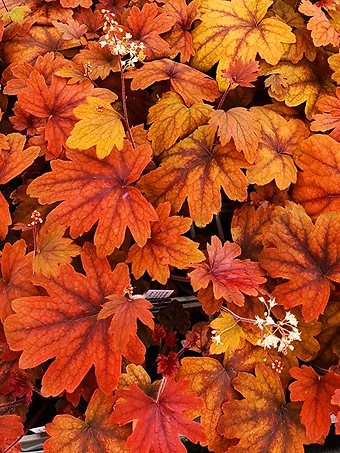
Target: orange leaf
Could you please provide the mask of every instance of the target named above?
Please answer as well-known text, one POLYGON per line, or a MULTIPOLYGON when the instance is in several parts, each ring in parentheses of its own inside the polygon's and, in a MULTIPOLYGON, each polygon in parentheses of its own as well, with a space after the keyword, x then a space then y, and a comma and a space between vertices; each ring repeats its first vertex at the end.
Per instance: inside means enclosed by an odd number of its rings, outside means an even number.
POLYGON ((128 261, 132 263, 132 272, 137 280, 147 271, 153 280, 158 280, 161 284, 165 284, 170 276, 169 265, 182 269, 187 267, 192 264, 204 260, 204 254, 198 250, 199 244, 194 242, 187 238, 180 236, 188 231, 192 222, 191 219, 175 216, 170 216, 170 203, 165 203, 159 205, 156 211, 158 215, 158 220, 151 225, 151 237, 143 247, 140 247, 136 244, 129 250, 128 261))
POLYGON ((112 336, 113 340, 113 347, 119 352, 130 360, 139 363, 143 363, 146 350, 144 345, 137 335, 137 318, 152 330, 154 327, 153 316, 150 311, 152 304, 140 296, 133 296, 129 298, 120 295, 114 294, 106 297, 108 300, 98 314, 98 320, 105 319, 112 316, 109 332, 112 336))
POLYGON ((175 19, 160 11, 156 3, 145 3, 140 11, 137 6, 133 6, 131 9, 128 20, 131 29, 137 43, 143 43, 145 47, 143 49, 147 59, 151 60, 161 58, 169 55, 170 51, 169 44, 159 35, 168 31, 175 24, 175 19))
MULTIPOLYGON (((181 362, 181 367, 177 376, 178 379, 189 380, 189 390, 194 392, 197 396, 202 397, 204 401, 204 405, 198 412, 200 416, 200 422, 204 429, 208 441, 201 445, 208 445, 210 451, 219 451, 213 447, 219 436, 216 430, 217 425, 222 413, 221 405, 233 396, 233 391, 231 387, 231 381, 227 372, 221 363, 213 358, 189 357, 185 357, 181 362)), ((226 449, 231 441, 226 440, 226 449)))
POLYGON ((221 418, 218 429, 223 435, 229 438, 239 438, 240 442, 236 446, 229 448, 228 453, 243 453, 251 449, 257 453, 304 453, 303 444, 309 443, 299 419, 299 411, 295 403, 286 404, 284 393, 279 375, 274 371, 263 364, 258 364, 255 370, 255 375, 241 372, 233 381, 233 386, 245 399, 238 401, 234 400, 223 404, 223 410, 224 414, 221 418))
POLYGON ((318 317, 325 309, 330 293, 330 281, 340 282, 340 248, 337 239, 339 233, 340 213, 328 213, 320 215, 314 225, 302 207, 291 202, 287 202, 286 208, 278 207, 272 220, 273 224, 266 234, 264 243, 265 247, 260 256, 260 263, 268 272, 271 277, 281 277, 291 281, 276 286, 272 294, 278 304, 284 305, 286 309, 302 304, 302 313, 306 321, 310 321, 318 317))
MULTIPOLYGON (((39 26, 33 26, 29 33, 23 36, 16 36, 3 44, 3 52, 5 63, 17 63, 22 64, 23 62, 34 63, 37 58, 49 52, 55 53, 68 47, 64 42, 59 31, 55 27, 39 26)), ((65 20, 65 16, 61 19, 65 20)))
POLYGON ((222 70, 222 77, 228 79, 232 85, 236 84, 242 87, 247 87, 251 88, 254 87, 253 82, 257 80, 258 75, 259 63, 256 61, 251 61, 245 62, 240 59, 231 62, 228 69, 222 70))
MULTIPOLYGON (((331 404, 340 406, 340 389, 337 389, 334 394, 331 401, 331 404)), ((340 434, 340 412, 338 412, 336 426, 336 434, 340 434)))
POLYGON ((241 248, 242 252, 242 256, 256 261, 263 247, 263 241, 267 230, 271 223, 271 209, 266 209, 259 207, 255 212, 255 208, 249 204, 244 204, 241 208, 234 211, 231 227, 231 232, 234 243, 235 241, 241 248))
POLYGON ((131 85, 131 90, 144 89, 156 82, 169 80, 174 91, 181 95, 187 106, 204 102, 202 100, 213 101, 220 96, 216 81, 210 77, 186 65, 167 59, 163 59, 146 63, 139 69, 133 72, 127 74, 127 78, 133 78, 131 85))
POLYGON ((305 103, 305 112, 308 119, 312 119, 312 115, 316 112, 316 102, 322 97, 326 95, 332 95, 335 90, 333 85, 328 77, 329 71, 328 65, 321 58, 313 63, 306 61, 302 61, 295 65, 288 61, 282 61, 274 67, 267 65, 262 65, 260 71, 260 75, 270 75, 265 82, 265 86, 269 88, 269 95, 278 101, 284 101, 287 106, 292 107, 305 103), (323 73, 323 78, 320 82, 319 73, 323 73))
POLYGON ((0 284, 0 318, 2 322, 13 312, 11 305, 12 301, 21 297, 37 295, 38 293, 37 289, 31 282, 33 275, 32 263, 33 257, 33 253, 32 252, 26 255, 26 244, 24 240, 20 240, 11 245, 10 243, 6 243, 2 251, 1 264, 1 271, 3 280, 0 284))
MULTIPOLYGON (((0 146, 0 184, 7 184, 10 180, 19 175, 29 166, 30 166, 38 155, 40 150, 40 148, 36 146, 25 148, 26 137, 18 133, 14 133, 7 136, 0 134, 1 143, 0 146)), ((7 234, 8 227, 11 223, 11 218, 7 202, 0 191, 0 212, 1 216, 0 221, 0 239, 4 239, 7 234)))
POLYGON ((217 300, 222 297, 228 301, 232 301, 241 307, 244 303, 244 297, 242 293, 249 295, 257 296, 260 289, 259 285, 265 283, 266 279, 262 277, 262 273, 257 263, 245 260, 234 259, 242 253, 239 245, 227 242, 222 246, 221 241, 214 235, 211 240, 211 245, 207 244, 208 260, 206 263, 193 265, 194 271, 190 272, 191 283, 195 291, 201 288, 206 288, 211 281, 213 285, 214 296, 217 300))
POLYGON ((236 107, 225 112, 221 110, 214 110, 210 116, 209 125, 213 128, 218 129, 218 135, 223 146, 233 138, 237 151, 243 151, 246 158, 249 163, 253 163, 257 157, 258 151, 257 151, 260 138, 260 132, 261 128, 256 114, 242 107, 236 107))
POLYGON ((314 120, 311 124, 311 131, 320 131, 324 132, 330 130, 332 130, 329 135, 340 143, 340 88, 336 88, 336 98, 331 96, 326 96, 320 99, 316 104, 316 107, 324 114, 317 114, 313 116, 313 120, 314 120))
POLYGON ((83 67, 84 69, 86 64, 90 64, 91 72, 90 70, 89 76, 92 80, 96 80, 98 78, 104 79, 109 76, 110 72, 115 72, 119 71, 119 66, 117 56, 113 55, 107 47, 103 47, 97 42, 89 42, 86 48, 81 50, 74 58, 73 61, 74 63, 83 67))
POLYGON ((178 212, 187 197, 188 199, 190 217, 200 228, 211 222, 214 214, 218 213, 221 207, 221 197, 220 190, 221 186, 230 199, 245 200, 247 196, 247 180, 241 169, 249 166, 241 154, 237 152, 233 144, 221 145, 214 146, 215 132, 208 126, 201 126, 192 134, 163 153, 160 167, 141 178, 138 184, 140 189, 152 203, 158 204, 168 200, 171 204, 173 212, 178 212))
POLYGON ((192 41, 192 36, 190 32, 193 22, 196 19, 198 7, 200 6, 200 0, 193 0, 187 5, 186 0, 169 0, 164 6, 164 10, 168 16, 174 18, 176 21, 170 32, 166 33, 164 38, 168 43, 170 47, 170 57, 175 58, 179 52, 180 54, 180 62, 183 63, 189 61, 190 57, 194 55, 194 51, 192 41))
POLYGON ((176 382, 172 379, 169 379, 156 401, 146 395, 135 384, 130 384, 129 389, 118 390, 116 393, 118 398, 122 398, 124 402, 118 402, 112 415, 111 422, 123 425, 137 419, 137 423, 132 434, 128 439, 126 444, 130 449, 130 453, 149 453, 151 445, 155 453, 185 453, 186 449, 180 440, 179 435, 180 434, 186 437, 194 443, 205 440, 205 436, 201 425, 188 419, 183 413, 183 411, 199 409, 203 404, 202 398, 198 398, 192 393, 186 393, 189 381, 180 381, 176 382), (163 423, 166 419, 167 423, 163 423))
POLYGON ((315 372, 313 368, 302 365, 302 368, 292 368, 290 371, 291 376, 296 380, 288 387, 291 393, 290 397, 292 401, 303 401, 301 413, 301 421, 306 428, 306 432, 311 442, 315 443, 328 435, 331 423, 330 412, 332 409, 331 399, 336 389, 340 387, 340 376, 329 370, 325 375, 320 376, 315 372))
POLYGON ((42 204, 65 200, 47 216, 47 223, 69 226, 71 237, 75 238, 87 231, 99 220, 94 239, 100 258, 112 253, 115 247, 119 247, 124 239, 127 226, 139 246, 144 246, 151 233, 150 222, 157 220, 157 214, 153 208, 131 184, 136 181, 143 170, 150 160, 150 147, 146 144, 133 149, 130 143, 125 139, 123 150, 119 151, 116 147, 106 159, 98 159, 93 148, 87 151, 68 150, 67 155, 72 161, 66 161, 58 160, 51 163, 52 171, 32 181, 27 191, 31 196, 39 197, 42 204))
POLYGON ((92 0, 60 0, 60 2, 63 8, 75 8, 78 6, 80 6, 84 8, 90 8, 90 7, 92 4, 92 0))
POLYGON ((112 395, 104 395, 98 388, 93 395, 85 413, 85 421, 70 415, 58 415, 54 418, 53 422, 46 425, 46 431, 51 437, 44 444, 44 451, 47 453, 54 453, 57 451, 60 453, 80 452, 84 449, 89 452, 94 453, 110 452, 115 453, 127 453, 128 449, 125 445, 127 437, 131 434, 131 426, 121 427, 114 425, 110 422, 110 417, 115 399, 112 395))
POLYGON ((340 211, 340 144, 328 136, 316 134, 302 142, 295 158, 296 162, 303 171, 298 173, 297 184, 293 185, 292 196, 293 200, 302 205, 308 214, 315 220, 320 214, 332 211, 340 211))
POLYGON ((21 419, 18 415, 2 415, 0 418, 0 451, 2 452, 6 451, 9 453, 17 453, 21 452, 21 447, 19 442, 11 449, 7 450, 10 445, 20 437, 23 436, 24 432, 23 425, 21 419))
POLYGON ((288 188, 290 184, 296 182, 297 174, 297 169, 294 164, 293 154, 300 142, 309 136, 309 132, 302 121, 295 119, 291 119, 287 121, 280 115, 269 109, 260 107, 255 107, 251 109, 258 114, 258 122, 261 127, 261 137, 259 143, 258 155, 253 166, 247 170, 247 175, 248 179, 251 184, 265 185, 274 180, 278 188, 281 190, 288 188))
POLYGON ((332 75, 332 79, 338 83, 340 83, 340 53, 338 53, 328 58, 328 62, 330 66, 330 67, 334 72, 332 75))
POLYGON ((84 150, 91 148, 92 146, 96 146, 97 156, 101 159, 109 155, 115 145, 120 151, 123 147, 125 134, 123 125, 117 113, 112 107, 109 102, 94 97, 88 96, 85 103, 80 105, 74 109, 74 115, 80 120, 74 126, 66 143, 69 147, 84 150))
POLYGON ((256 2, 249 0, 233 0, 226 2, 219 0, 209 0, 201 6, 202 13, 200 25, 193 32, 193 41, 196 52, 192 64, 200 70, 206 71, 221 59, 219 68, 226 69, 232 60, 243 59, 244 61, 255 60, 258 53, 269 64, 276 65, 284 52, 284 43, 295 43, 295 37, 288 25, 274 17, 265 18, 268 8, 272 4, 272 0, 260 0, 256 2))
MULTIPOLYGON (((302 1, 299 7, 299 11, 307 16, 312 16, 307 25, 307 29, 311 30, 311 34, 315 47, 325 46, 331 44, 334 46, 338 46, 340 43, 340 33, 339 35, 340 28, 336 29, 334 28, 329 19, 322 9, 318 4, 313 4, 308 0, 302 0, 302 1)), ((332 10, 329 10, 328 13, 332 18, 332 10)), ((336 19, 336 12, 335 14, 334 14, 336 19)))
POLYGON ((80 254, 81 248, 73 243, 71 239, 65 238, 63 236, 65 232, 65 227, 49 226, 44 225, 40 230, 38 234, 37 245, 38 252, 33 261, 33 269, 36 274, 42 274, 47 277, 51 275, 54 276, 58 274, 60 270, 59 264, 71 263, 73 257, 80 254))
POLYGON ((68 85, 67 80, 54 76, 50 87, 47 86, 43 76, 36 71, 33 71, 26 83, 28 90, 24 92, 19 93, 18 98, 20 104, 23 109, 37 117, 46 119, 45 136, 48 143, 48 150, 52 152, 55 156, 59 156, 72 129, 77 119, 73 116, 73 109, 84 101, 86 96, 90 95, 93 89, 92 84, 68 85))
POLYGON ((81 257, 86 276, 75 271, 71 265, 65 264, 61 267, 59 275, 48 279, 42 276, 36 279, 36 283, 45 288, 50 296, 27 297, 18 299, 13 303, 13 309, 17 314, 11 315, 6 321, 6 337, 12 350, 23 350, 19 363, 20 368, 31 368, 50 359, 55 358, 43 376, 42 385, 42 392, 45 396, 58 395, 64 390, 71 393, 76 389, 90 368, 94 365, 97 381, 101 390, 109 395, 116 386, 121 372, 121 354, 115 350, 114 336, 110 330, 110 319, 97 319, 105 297, 112 294, 122 295, 125 288, 130 282, 127 266, 120 262, 112 273, 108 260, 97 258, 93 244, 85 244, 81 257))
POLYGON ((177 93, 169 92, 163 95, 161 100, 149 109, 148 120, 148 124, 152 123, 148 133, 148 137, 151 141, 155 155, 159 154, 165 149, 169 149, 176 142, 178 138, 182 139, 195 131, 201 125, 205 124, 212 109, 210 105, 200 103, 194 104, 190 107, 187 107, 181 97, 177 93))

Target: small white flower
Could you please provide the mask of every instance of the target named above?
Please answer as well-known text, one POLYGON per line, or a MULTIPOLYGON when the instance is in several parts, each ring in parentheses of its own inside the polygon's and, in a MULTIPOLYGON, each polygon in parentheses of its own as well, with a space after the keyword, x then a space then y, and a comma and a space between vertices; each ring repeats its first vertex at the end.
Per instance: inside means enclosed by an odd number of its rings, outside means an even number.
POLYGON ((256 315, 255 318, 254 324, 258 326, 262 331, 263 329, 265 324, 265 320, 256 315))
POLYGON ((272 308, 277 305, 276 302, 275 298, 271 299, 269 299, 269 307, 272 308))
POLYGON ((284 321, 285 321, 295 327, 298 325, 298 321, 294 315, 288 311, 285 316, 284 321))
POLYGON ((276 348, 280 342, 280 339, 274 335, 270 334, 272 335, 265 336, 260 345, 266 349, 267 347, 268 349, 272 347, 276 348))
POLYGON ((271 316, 267 316, 265 320, 265 321, 268 326, 276 324, 275 323, 275 322, 271 316))
POLYGON ((218 345, 222 345, 223 343, 221 341, 221 337, 220 335, 216 335, 212 337, 212 340, 218 345))
POLYGON ((129 40, 130 39, 132 38, 132 34, 128 33, 126 33, 125 36, 125 38, 129 40))

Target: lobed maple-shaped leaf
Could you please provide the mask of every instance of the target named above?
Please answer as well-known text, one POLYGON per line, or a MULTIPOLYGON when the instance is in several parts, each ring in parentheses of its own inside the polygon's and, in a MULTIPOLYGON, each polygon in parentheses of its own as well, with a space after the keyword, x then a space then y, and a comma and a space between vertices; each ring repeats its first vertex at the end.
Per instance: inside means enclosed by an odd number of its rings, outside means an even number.
POLYGON ((63 8, 75 8, 78 6, 80 6, 84 8, 91 8, 89 7, 93 4, 92 0, 60 0, 60 2, 63 8))
POLYGON ((320 344, 320 351, 316 360, 317 366, 328 368, 332 365, 338 364, 340 356, 340 299, 339 294, 331 295, 330 299, 323 314, 319 317, 322 325, 322 329, 317 339, 320 344))
POLYGON ((33 259, 33 271, 37 274, 42 274, 47 277, 51 275, 54 276, 58 274, 60 270, 59 264, 71 263, 73 257, 79 255, 82 249, 77 245, 73 243, 71 239, 63 237, 66 227, 50 226, 44 225, 39 231, 37 241, 37 254, 33 259))
POLYGON ((212 106, 201 103, 194 104, 188 108, 181 97, 181 96, 173 92, 168 92, 163 95, 161 100, 151 107, 148 114, 148 124, 152 123, 148 133, 148 137, 151 141, 153 150, 156 156, 161 153, 164 149, 169 149, 179 138, 181 139, 191 134, 200 126, 206 123, 212 110, 212 106))
POLYGON ((137 187, 146 194, 146 198, 156 205, 166 201, 170 202, 174 213, 179 211, 187 197, 188 201, 190 216, 197 226, 201 227, 211 222, 213 215, 219 212, 221 207, 221 197, 220 190, 221 186, 230 199, 245 200, 247 196, 247 180, 241 169, 250 166, 239 152, 238 154, 232 142, 224 146, 219 145, 214 146, 215 132, 208 126, 201 126, 192 134, 163 153, 160 167, 141 178, 137 187))
POLYGON ((184 415, 183 411, 199 409, 203 404, 202 398, 198 398, 192 393, 186 393, 189 381, 175 381, 170 378, 156 400, 148 396, 138 387, 131 383, 128 390, 123 389, 116 392, 118 398, 124 399, 124 403, 118 400, 111 418, 111 422, 123 425, 137 419, 133 433, 128 439, 126 444, 131 453, 148 453, 152 446, 155 453, 185 453, 186 449, 180 439, 179 434, 186 437, 194 443, 205 440, 205 435, 202 426, 198 423, 191 420, 184 415))
POLYGON ((2 280, 0 284, 0 318, 2 322, 13 312, 11 304, 14 299, 29 296, 34 296, 38 294, 38 290, 31 282, 33 275, 32 263, 33 257, 33 252, 26 254, 26 244, 24 240, 20 240, 11 245, 10 243, 6 243, 2 251, 1 261, 0 259, 2 280))
POLYGON ((181 269, 186 268, 193 263, 205 260, 204 254, 198 250, 198 244, 181 235, 188 231, 192 222, 191 219, 175 216, 170 216, 170 203, 159 204, 156 210, 159 219, 151 224, 151 236, 143 247, 140 247, 135 243, 129 251, 127 262, 132 262, 132 272, 137 280, 147 271, 153 280, 158 280, 161 284, 165 284, 170 276, 169 265, 181 269))
POLYGON ((223 404, 223 415, 218 426, 218 431, 228 438, 237 438, 241 440, 227 451, 231 453, 242 453, 250 449, 254 453, 304 453, 303 444, 309 443, 307 437, 299 419, 299 407, 294 403, 286 404, 285 397, 279 374, 263 364, 257 364, 255 370, 255 375, 241 372, 232 382, 233 386, 244 398, 240 401, 234 400, 223 404))
POLYGON ((97 248, 97 252, 101 258, 112 253, 115 247, 119 247, 123 242, 127 226, 139 246, 144 246, 151 233, 150 222, 157 220, 157 215, 154 209, 144 198, 136 188, 131 186, 137 179, 151 158, 150 145, 142 145, 134 149, 129 142, 125 139, 123 150, 114 148, 108 157, 102 159, 98 158, 94 149, 84 151, 68 150, 67 155, 70 161, 58 160, 51 163, 52 171, 34 180, 28 188, 28 193, 34 197, 38 197, 42 204, 49 204, 63 200, 47 217, 47 223, 69 226, 71 237, 75 238, 87 231, 99 220, 94 238, 94 243, 97 248))
POLYGON ((23 436, 24 432, 23 425, 21 419, 18 415, 2 415, 0 418, 0 452, 17 453, 21 453, 21 447, 19 443, 14 446, 8 450, 8 449, 19 437, 23 436))
MULTIPOLYGON (((340 406, 340 389, 337 389, 334 394, 332 398, 331 403, 332 405, 336 405, 340 406)), ((339 435, 340 433, 340 412, 338 412, 336 420, 336 434, 339 435)))
POLYGON ((229 352, 242 347, 244 343, 245 334, 241 326, 239 326, 234 317, 228 313, 222 311, 219 316, 210 323, 210 327, 215 331, 214 336, 218 336, 219 341, 213 341, 210 347, 210 352, 212 355, 216 354, 220 354, 227 351, 229 352))
MULTIPOLYGON (((324 46, 331 44, 334 46, 338 46, 340 43, 340 25, 336 21, 336 14, 335 17, 335 24, 332 24, 332 17, 328 18, 324 11, 322 9, 321 5, 316 4, 312 4, 309 0, 302 0, 298 10, 305 15, 311 17, 307 25, 307 29, 310 30, 314 45, 317 47, 324 46)), ((327 12, 332 16, 332 9, 327 12)))
POLYGON ((94 453, 112 452, 113 453, 128 453, 128 449, 125 444, 127 439, 131 432, 130 426, 120 427, 111 423, 110 418, 115 400, 112 395, 105 395, 98 388, 93 395, 85 413, 85 421, 70 415, 58 415, 54 418, 53 422, 46 425, 46 432, 51 436, 44 444, 44 451, 47 453, 53 453, 57 451, 60 453, 80 453, 84 451, 94 453))
POLYGON ((86 25, 88 29, 86 35, 87 39, 93 39, 99 37, 99 30, 103 27, 104 23, 104 18, 102 14, 99 10, 92 11, 91 9, 80 8, 80 12, 76 12, 73 16, 77 21, 86 25))
POLYGON ((332 79, 338 83, 340 83, 340 53, 338 53, 328 58, 328 62, 330 67, 334 72, 332 75, 332 79))
MULTIPOLYGON (((55 27, 45 26, 33 26, 30 31, 23 36, 16 36, 3 43, 3 57, 6 63, 6 64, 13 63, 17 63, 22 64, 23 62, 34 63, 38 57, 50 52, 56 53, 57 51, 62 50, 67 47, 61 36, 60 32, 55 27)), ((63 8, 64 15, 63 20, 65 20, 65 11, 63 8)))
POLYGON ((143 363, 146 350, 144 345, 137 335, 137 318, 152 330, 154 327, 153 316, 150 311, 152 304, 140 296, 125 297, 121 295, 114 294, 106 297, 107 301, 97 316, 99 320, 108 318, 112 316, 109 331, 113 339, 113 348, 126 357, 131 361, 139 363, 143 363))
POLYGON ((213 358, 207 357, 186 357, 181 360, 181 367, 177 375, 177 379, 189 380, 190 384, 189 389, 204 400, 204 406, 192 415, 200 414, 200 422, 204 429, 208 441, 200 444, 203 445, 208 445, 210 451, 221 453, 232 444, 230 440, 224 439, 223 451, 216 448, 216 443, 221 441, 216 430, 217 425, 222 413, 221 407, 223 403, 233 397, 233 391, 231 387, 231 379, 223 365, 218 361, 213 358))
POLYGON ((237 85, 243 87, 253 88, 254 86, 252 82, 256 82, 258 75, 259 63, 256 61, 251 61, 245 62, 240 59, 231 62, 228 69, 221 70, 222 77, 228 79, 231 85, 237 85))
POLYGON ((140 11, 136 5, 132 7, 128 18, 128 22, 131 28, 134 39, 135 42, 144 44, 144 52, 147 60, 152 60, 164 57, 170 55, 170 49, 169 45, 160 35, 170 30, 175 22, 175 18, 168 16, 164 10, 159 9, 156 3, 145 3, 140 11))
POLYGON ((266 279, 262 277, 263 273, 260 269, 257 263, 247 260, 234 259, 241 254, 241 249, 239 245, 227 242, 223 245, 216 235, 211 238, 211 244, 207 245, 208 260, 205 263, 193 265, 194 270, 188 274, 190 278, 194 291, 207 287, 210 282, 213 284, 213 292, 216 299, 223 298, 228 301, 232 301, 241 307, 244 303, 244 294, 257 296, 260 291, 260 285, 265 283, 266 279))
POLYGON ((175 300, 167 305, 165 309, 158 312, 157 318, 161 325, 164 326, 167 332, 171 332, 176 329, 182 334, 186 333, 190 327, 190 316, 189 312, 184 310, 182 304, 176 300, 175 300))
POLYGON ((295 157, 296 162, 303 171, 298 173, 297 183, 293 186, 292 193, 292 199, 297 203, 301 204, 312 219, 316 219, 320 214, 332 211, 340 211, 340 144, 327 135, 315 134, 301 143, 298 151, 295 157))
POLYGON ((294 164, 293 155, 300 142, 309 136, 309 131, 301 120, 291 119, 287 121, 279 114, 269 109, 261 107, 253 107, 252 110, 258 115, 258 123, 261 128, 261 134, 258 149, 258 155, 253 166, 247 170, 248 181, 252 184, 264 185, 274 180, 279 189, 283 190, 289 187, 291 183, 295 183, 297 178, 297 169, 294 164))
POLYGON ((193 48, 192 37, 190 30, 194 21, 197 17, 200 4, 200 0, 193 0, 187 5, 186 0, 169 0, 164 6, 164 10, 167 16, 174 18, 176 21, 169 32, 163 37, 168 43, 170 47, 170 57, 175 58, 179 52, 180 55, 180 62, 183 63, 187 62, 195 53, 193 48))
POLYGON ((274 67, 267 65, 263 65, 260 69, 260 75, 270 75, 265 82, 265 86, 269 88, 269 95, 278 101, 284 101, 287 106, 292 107, 305 103, 305 111, 307 119, 312 119, 313 114, 316 113, 316 104, 319 99, 326 95, 332 95, 335 90, 328 76, 329 69, 325 61, 317 59, 315 63, 311 63, 303 60, 296 65, 288 61, 282 61, 274 67), (324 75, 321 81, 318 76, 319 72, 324 75))
MULTIPOLYGON (((87 243, 84 247, 81 257, 86 276, 76 272, 72 266, 68 264, 61 266, 59 275, 48 278, 41 276, 36 279, 36 283, 45 288, 49 296, 28 297, 17 299, 13 304, 13 308, 16 313, 6 320, 6 336, 11 350, 23 350, 19 364, 21 368, 31 368, 50 359, 55 358, 43 376, 42 385, 42 393, 47 396, 60 394, 64 390, 71 393, 77 388, 93 364, 99 388, 108 395, 116 386, 121 372, 121 355, 116 349, 115 333, 110 330, 111 318, 97 319, 108 295, 123 295, 126 286, 130 284, 128 268, 125 264, 120 262, 112 272, 107 259, 98 259, 93 245, 87 243)), ((135 335, 134 325, 125 325, 124 330, 127 336, 135 335)))
POLYGON ((20 6, 17 6, 3 14, 1 15, 2 20, 6 22, 10 20, 11 21, 18 23, 20 25, 23 23, 24 19, 26 13, 31 11, 29 7, 24 5, 20 6))
POLYGON ((332 409, 331 399, 336 389, 340 387, 340 376, 329 370, 324 376, 319 376, 312 367, 302 365, 302 368, 290 368, 290 375, 296 380, 289 387, 291 401, 303 401, 301 413, 301 422, 306 428, 306 433, 312 443, 316 442, 328 435, 331 423, 330 412, 332 409))
POLYGON ((183 98, 187 106, 204 102, 202 100, 213 101, 220 96, 216 81, 210 77, 191 67, 168 59, 154 61, 145 63, 141 68, 133 72, 127 74, 127 77, 132 78, 131 86, 131 90, 144 89, 156 82, 169 80, 172 88, 176 92, 183 98))
POLYGON ((284 43, 295 43, 295 37, 288 25, 275 17, 265 18, 268 8, 272 5, 272 0, 260 0, 256 2, 249 0, 233 0, 226 2, 222 0, 207 0, 199 7, 202 13, 200 25, 193 32, 193 42, 196 53, 192 61, 193 66, 203 71, 207 71, 216 63, 221 60, 219 68, 226 69, 232 60, 242 59, 244 61, 255 60, 258 53, 269 64, 276 66, 284 52, 284 43))
POLYGON ((44 118, 46 122, 45 130, 44 134, 48 144, 48 150, 56 156, 60 155, 62 149, 65 144, 76 121, 76 119, 73 113, 73 109, 84 101, 86 96, 90 95, 93 89, 92 84, 68 85, 66 79, 53 76, 50 87, 47 86, 44 77, 36 71, 33 71, 26 82, 27 86, 27 91, 19 93, 18 98, 21 107, 26 111, 39 118, 44 118))
MULTIPOLYGON (((7 184, 10 180, 19 175, 28 167, 32 164, 39 153, 40 148, 36 146, 25 148, 26 137, 18 133, 13 133, 6 136, 0 134, 0 185, 7 184)), ((11 223, 11 219, 8 204, 2 193, 0 191, 0 212, 1 216, 0 221, 0 239, 4 239, 7 234, 8 227, 11 223)))
POLYGON ((302 207, 288 201, 285 208, 278 207, 273 218, 271 228, 267 231, 264 242, 265 247, 260 256, 260 265, 265 268, 270 276, 275 278, 280 277, 290 281, 277 285, 271 296, 276 297, 276 302, 286 308, 302 305, 302 313, 306 322, 310 321, 318 317, 324 310, 329 298, 331 281, 340 282, 340 250, 338 238, 340 223, 340 213, 334 212, 320 215, 314 225, 302 207))
POLYGON ((86 25, 80 23, 73 19, 68 19, 67 23, 63 23, 55 21, 52 22, 55 27, 59 30, 62 36, 65 41, 74 39, 79 41, 80 45, 84 43, 84 39, 80 38, 86 33, 87 29, 86 25))
MULTIPOLYGON (((107 46, 103 47, 97 42, 94 41, 87 44, 86 48, 77 53, 72 62, 84 68, 86 64, 91 64, 91 71, 89 75, 92 81, 98 78, 104 79, 109 76, 110 72, 115 72, 119 71, 119 65, 117 57, 111 53, 107 46)), ((56 75, 62 75, 60 72, 56 75)))
POLYGON ((80 105, 74 109, 74 115, 80 120, 74 126, 66 143, 69 147, 84 150, 91 148, 92 146, 96 146, 97 156, 101 159, 109 155, 115 145, 120 151, 123 147, 125 134, 123 125, 117 113, 112 107, 110 103, 94 97, 87 97, 85 104, 80 105))
POLYGON ((239 245, 242 251, 242 256, 256 261, 263 247, 263 241, 267 230, 271 223, 271 217, 272 213, 271 209, 264 209, 261 205, 257 210, 249 204, 244 204, 242 207, 234 211, 231 226, 231 233, 233 241, 239 245))
POLYGON ((261 128, 257 116, 254 112, 242 107, 235 107, 227 111, 219 110, 213 110, 210 115, 209 124, 212 128, 216 129, 222 145, 228 143, 233 138, 237 151, 243 151, 246 159, 250 164, 254 163, 258 153, 258 145, 260 138, 260 134, 261 128))
POLYGON ((322 98, 316 103, 316 107, 323 113, 321 114, 317 114, 313 116, 313 121, 310 126, 312 131, 320 131, 324 132, 330 130, 332 130, 329 135, 331 137, 340 142, 340 88, 336 88, 336 97, 330 96, 326 96, 322 98))

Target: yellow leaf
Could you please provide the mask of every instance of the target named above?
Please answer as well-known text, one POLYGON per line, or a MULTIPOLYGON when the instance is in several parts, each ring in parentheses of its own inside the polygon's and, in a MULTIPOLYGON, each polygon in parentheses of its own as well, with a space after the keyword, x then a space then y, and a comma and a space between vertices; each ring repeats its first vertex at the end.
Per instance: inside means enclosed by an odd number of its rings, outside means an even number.
POLYGON ((197 103, 188 108, 179 94, 171 92, 165 94, 157 104, 150 108, 148 118, 148 123, 153 123, 149 129, 148 137, 152 142, 153 149, 156 155, 160 154, 165 149, 169 149, 176 142, 178 138, 183 138, 189 135, 197 129, 201 125, 205 124, 212 109, 212 106, 202 103, 197 103))
POLYGON ((295 65, 288 61, 283 61, 274 67, 264 64, 260 68, 260 75, 267 75, 269 76, 265 82, 265 86, 269 88, 269 95, 278 101, 284 101, 287 106, 294 107, 306 102, 305 111, 307 119, 312 119, 312 115, 317 111, 315 105, 319 98, 327 94, 331 95, 335 92, 335 88, 331 82, 328 76, 329 69, 326 61, 318 57, 314 63, 303 61, 295 65), (318 74, 324 74, 321 79, 318 74))
POLYGON ((123 148, 123 140, 125 136, 124 128, 120 119, 117 113, 109 103, 103 100, 93 97, 87 97, 87 103, 80 105, 74 109, 74 115, 79 119, 72 131, 70 136, 66 142, 69 147, 77 149, 88 149, 95 145, 98 158, 103 158, 109 155, 115 145, 119 150, 123 148))
POLYGON ((218 354, 222 353, 226 351, 233 351, 242 347, 244 343, 245 334, 242 329, 231 315, 225 312, 221 312, 221 314, 214 320, 210 323, 210 327, 214 329, 212 333, 213 333, 213 341, 210 347, 210 354, 218 354))
MULTIPOLYGON (((227 68, 232 60, 239 59, 246 61, 255 60, 258 53, 268 64, 276 65, 284 53, 284 43, 295 43, 295 37, 288 25, 276 18, 265 18, 268 9, 272 4, 273 0, 233 0, 229 1, 219 0, 208 0, 201 5, 200 9, 202 22, 193 32, 193 43, 196 53, 192 61, 193 66, 203 71, 207 71, 220 60, 219 70, 227 68)), ((225 85, 225 80, 218 78, 218 82, 225 85)))
POLYGON ((11 11, 7 12, 2 15, 2 19, 6 22, 9 19, 19 24, 22 24, 24 19, 25 15, 26 12, 30 12, 32 10, 27 6, 15 6, 11 11))

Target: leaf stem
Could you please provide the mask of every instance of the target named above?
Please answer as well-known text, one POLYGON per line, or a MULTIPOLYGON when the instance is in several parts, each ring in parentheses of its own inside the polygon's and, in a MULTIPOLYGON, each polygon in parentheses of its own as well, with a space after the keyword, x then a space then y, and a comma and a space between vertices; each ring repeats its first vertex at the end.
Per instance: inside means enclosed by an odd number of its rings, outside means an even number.
POLYGON ((6 4, 4 0, 2 0, 3 5, 7 13, 8 11, 9 13, 9 11, 6 4))
POLYGON ((33 240, 34 250, 34 257, 37 256, 38 252, 37 241, 37 225, 35 224, 33 224, 32 229, 33 240))
POLYGON ((0 412, 5 410, 8 409, 13 408, 17 406, 19 406, 25 403, 25 398, 21 398, 17 400, 7 403, 0 404, 0 412))
POLYGON ((228 87, 221 97, 217 107, 217 110, 220 110, 229 92, 232 85, 231 81, 228 87))
POLYGON ((223 243, 225 242, 225 238, 221 221, 220 217, 220 213, 219 213, 215 215, 216 224, 218 232, 219 237, 220 239, 223 243))
POLYGON ((126 100, 126 91, 124 73, 121 60, 121 55, 118 54, 118 60, 119 64, 121 81, 121 85, 122 103, 124 116, 124 120, 131 143, 134 149, 136 146, 132 135, 130 126, 128 118, 128 114, 126 100))
POLYGON ((163 392, 167 382, 167 378, 163 376, 158 392, 156 402, 157 404, 159 401, 159 399, 162 393, 163 392))

